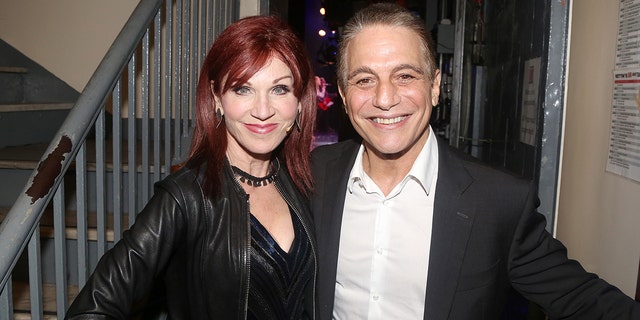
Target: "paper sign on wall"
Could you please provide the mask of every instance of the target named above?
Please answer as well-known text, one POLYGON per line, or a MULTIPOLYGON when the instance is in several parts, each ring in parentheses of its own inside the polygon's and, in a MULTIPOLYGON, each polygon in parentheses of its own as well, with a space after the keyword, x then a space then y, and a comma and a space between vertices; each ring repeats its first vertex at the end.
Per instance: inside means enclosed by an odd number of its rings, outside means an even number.
POLYGON ((640 17, 637 13, 640 0, 632 1, 621 1, 615 65, 613 77, 613 97, 611 115, 609 150, 606 167, 608 171, 640 182, 640 52, 640 17))
POLYGON ((520 131, 520 142, 535 146, 536 144, 537 120, 539 85, 540 71, 540 57, 525 61, 523 80, 522 103, 521 108, 520 131))

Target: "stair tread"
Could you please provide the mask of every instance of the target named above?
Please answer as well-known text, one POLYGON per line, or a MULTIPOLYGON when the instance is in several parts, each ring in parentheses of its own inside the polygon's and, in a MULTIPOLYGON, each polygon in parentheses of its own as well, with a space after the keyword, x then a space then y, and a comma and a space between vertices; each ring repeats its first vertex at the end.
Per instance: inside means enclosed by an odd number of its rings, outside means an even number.
POLYGON ((75 103, 21 103, 19 104, 0 104, 0 112, 13 112, 36 111, 61 110, 71 110, 75 103))
MULTIPOLYGON (((65 239, 78 239, 77 218, 77 211, 73 210, 65 210, 65 239)), ((54 234, 53 211, 48 207, 44 212, 40 222, 40 233, 42 237, 53 238, 54 234)), ((87 237, 89 241, 97 241, 97 216, 96 212, 87 212, 86 222, 87 228, 87 237)), ((114 218, 113 213, 107 212, 105 215, 105 231, 107 241, 114 241, 114 218)), ((122 212, 121 219, 121 231, 128 229, 129 225, 128 223, 129 219, 128 214, 122 212)), ((3 221, 10 208, 0 207, 0 222, 3 221)))
MULTIPOLYGON (((30 310, 29 283, 18 281, 13 281, 13 289, 12 293, 13 297, 13 307, 15 313, 20 313, 29 312, 30 310)), ((42 297, 43 301, 43 312, 48 314, 55 313, 57 308, 56 303, 56 289, 55 284, 42 283, 42 289, 43 293, 42 297)), ((78 294, 78 285, 67 285, 67 290, 68 306, 78 294)))
POLYGON ((0 148, 0 168, 27 169, 31 169, 36 168, 37 164, 46 150, 48 144, 41 143, 43 144, 33 144, 21 146, 12 146, 0 148))
POLYGON ((7 66, 0 66, 0 72, 7 73, 27 73, 28 71, 28 69, 23 67, 7 66))
MULTIPOLYGON (((32 170, 36 168, 47 149, 49 143, 32 144, 17 146, 9 146, 0 148, 0 169, 17 169, 32 170)), ((88 139, 86 145, 87 170, 91 171, 96 171, 96 149, 94 140, 88 139)), ((106 159, 105 168, 110 172, 113 168, 113 142, 109 139, 105 144, 106 159)), ((122 171, 128 173, 128 146, 126 141, 122 141, 121 147, 122 171)), ((136 169, 139 173, 142 168, 141 163, 142 147, 139 141, 136 144, 136 169)), ((155 172, 154 159, 150 157, 149 162, 150 166, 148 171, 155 172)), ((151 142, 148 149, 148 155, 154 155, 154 146, 151 142)), ((162 159, 160 171, 164 173, 164 159, 162 159)), ((161 145, 160 155, 164 155, 164 144, 161 145)))

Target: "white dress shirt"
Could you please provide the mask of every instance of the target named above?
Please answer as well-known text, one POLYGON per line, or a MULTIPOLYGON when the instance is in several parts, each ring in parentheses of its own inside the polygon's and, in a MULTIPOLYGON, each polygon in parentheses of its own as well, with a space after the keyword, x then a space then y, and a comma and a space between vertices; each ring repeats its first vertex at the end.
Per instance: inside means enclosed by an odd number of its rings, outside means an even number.
POLYGON ((406 177, 386 196, 364 171, 362 162, 364 148, 361 146, 349 177, 342 221, 338 260, 333 319, 423 319, 432 225, 433 208, 438 166, 437 142, 431 130, 427 141, 406 177))

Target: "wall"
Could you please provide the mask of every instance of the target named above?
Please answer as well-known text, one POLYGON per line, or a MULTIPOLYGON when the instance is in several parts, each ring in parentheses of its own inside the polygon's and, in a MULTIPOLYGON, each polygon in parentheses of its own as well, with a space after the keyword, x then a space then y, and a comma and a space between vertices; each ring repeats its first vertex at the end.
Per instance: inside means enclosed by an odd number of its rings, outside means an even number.
MULTIPOLYGON (((45 0, 0 0, 0 38, 20 51, 78 91, 82 91, 104 55, 137 4, 140 0, 110 0, 106 1, 64 0, 51 1, 45 0)), ((266 10, 266 0, 240 0, 241 16, 254 15, 266 10)))
POLYGON ((557 237, 567 245, 570 257, 578 259, 587 270, 598 274, 604 279, 617 286, 630 296, 634 296, 640 255, 640 183, 606 172, 605 168, 608 148, 612 94, 612 72, 614 67, 619 1, 580 0, 573 2, 570 36, 570 46, 566 118, 559 204, 557 219, 557 237))
POLYGON ((54 1, 40 0, 0 0, 0 38, 4 40, 77 90, 82 91, 100 61, 137 4, 138 0, 111 0, 107 1, 61 0, 54 1))
POLYGON ((249 16, 254 15, 263 14, 268 11, 268 7, 267 0, 240 0, 240 9, 239 16, 240 18, 249 16))

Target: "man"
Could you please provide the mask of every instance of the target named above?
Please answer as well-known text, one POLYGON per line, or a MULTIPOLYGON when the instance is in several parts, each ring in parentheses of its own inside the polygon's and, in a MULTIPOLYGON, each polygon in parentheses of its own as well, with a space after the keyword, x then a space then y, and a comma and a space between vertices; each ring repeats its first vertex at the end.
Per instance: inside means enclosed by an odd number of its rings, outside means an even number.
POLYGON ((319 262, 317 307, 320 319, 501 319, 509 291, 513 289, 540 306, 553 319, 640 319, 640 305, 593 274, 588 273, 575 261, 567 259, 565 247, 546 232, 544 217, 535 212, 536 201, 535 189, 528 182, 480 164, 450 148, 432 134, 428 123, 432 107, 438 102, 440 74, 436 67, 432 43, 420 20, 401 7, 391 4, 375 4, 358 12, 344 28, 338 56, 338 84, 347 114, 363 142, 349 141, 317 148, 313 154, 313 167, 316 183, 312 206, 315 217, 319 262))

